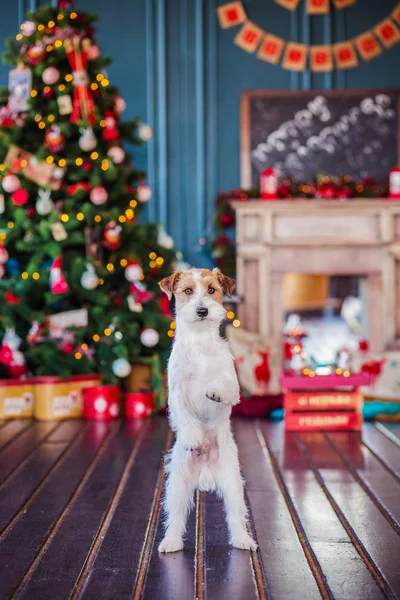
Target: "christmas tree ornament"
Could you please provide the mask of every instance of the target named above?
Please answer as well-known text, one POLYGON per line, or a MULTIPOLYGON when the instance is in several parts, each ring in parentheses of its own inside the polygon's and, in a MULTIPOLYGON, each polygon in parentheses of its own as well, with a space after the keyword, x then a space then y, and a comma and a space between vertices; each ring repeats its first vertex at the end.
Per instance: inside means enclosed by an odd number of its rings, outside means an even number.
POLYGON ((125 270, 125 278, 130 282, 134 282, 140 280, 143 276, 143 271, 141 265, 136 261, 130 261, 127 266, 125 270))
POLYGON ((54 261, 50 269, 50 277, 49 281, 50 285, 50 291, 54 294, 66 294, 69 290, 68 284, 62 271, 62 256, 58 256, 54 261))
POLYGON ((127 377, 130 373, 132 369, 131 365, 130 364, 127 360, 123 358, 119 358, 112 363, 112 370, 115 376, 119 378, 123 378, 127 377))
POLYGON ((92 151, 97 145, 97 140, 93 132, 93 128, 80 128, 81 135, 79 139, 79 146, 83 151, 88 152, 92 151))
POLYGON ((99 47, 93 44, 92 44, 86 49, 88 59, 91 60, 96 60, 100 55, 100 51, 99 47))
POLYGON ((71 114, 73 109, 70 95, 66 94, 65 94, 61 96, 58 96, 57 101, 58 106, 60 115, 66 115, 71 114))
POLYGON ((44 146, 48 148, 52 152, 59 152, 64 146, 65 141, 60 129, 57 125, 52 125, 47 129, 44 140, 44 146))
POLYGON ((65 172, 66 171, 62 168, 57 166, 57 167, 54 168, 52 175, 54 180, 59 180, 63 179, 65 172))
MULTIPOLYGON (((28 103, 32 85, 32 72, 24 67, 23 63, 19 63, 16 69, 11 70, 9 73, 9 96, 6 111, 9 110, 9 114, 8 117, 11 118, 18 113, 22 113, 28 109, 28 103)), ((14 117, 15 122, 18 120, 14 117)))
POLYGON ((21 30, 24 36, 30 36, 34 33, 36 32, 36 26, 34 22, 27 20, 21 24, 21 30))
POLYGON ((29 330, 27 337, 27 341, 30 346, 32 346, 36 344, 40 339, 41 330, 40 325, 38 321, 33 321, 33 322, 29 330))
POLYGON ((146 124, 141 122, 138 126, 137 130, 138 136, 143 142, 147 142, 148 141, 152 138, 153 134, 153 130, 150 126, 146 124))
POLYGON ((19 179, 16 175, 12 174, 6 174, 3 179, 2 182, 2 186, 4 190, 8 193, 12 193, 19 189, 21 184, 19 179))
POLYGON ((5 202, 4 195, 2 194, 0 194, 0 215, 4 213, 5 209, 5 202))
POLYGON ((83 119, 88 121, 93 126, 95 122, 95 116, 94 111, 95 107, 91 91, 89 85, 90 81, 87 72, 87 68, 88 58, 86 49, 87 45, 80 40, 79 36, 75 36, 71 39, 65 39, 64 42, 65 51, 70 65, 73 78, 72 82, 74 87, 73 100, 73 109, 71 115, 71 123, 77 123, 83 119))
POLYGON ((96 186, 91 190, 90 195, 90 199, 94 205, 102 205, 106 202, 108 198, 108 194, 106 190, 103 186, 96 186))
POLYGON ((278 179, 276 171, 272 167, 268 167, 260 174, 260 195, 263 200, 277 200, 278 183, 278 179))
POLYGON ((400 166, 396 166, 390 171, 389 178, 389 198, 397 200, 400 199, 400 166))
POLYGON ((173 249, 174 245, 174 241, 173 238, 162 229, 160 229, 158 235, 157 241, 158 245, 164 248, 169 249, 173 249))
POLYGON ((128 295, 127 300, 128 307, 131 312, 139 313, 143 311, 143 305, 140 303, 135 301, 135 297, 132 294, 128 295))
POLYGON ((44 59, 46 55, 46 50, 44 44, 41 42, 37 42, 30 47, 26 53, 26 56, 31 65, 34 66, 44 59))
POLYGON ((50 213, 54 209, 54 205, 50 197, 51 195, 51 190, 38 190, 38 199, 35 206, 36 207, 36 211, 40 216, 44 216, 50 213))
POLYGON ((8 290, 6 293, 5 297, 6 301, 6 304, 9 305, 19 304, 21 301, 21 299, 14 294, 11 290, 8 290))
POLYGON ((136 281, 130 284, 130 295, 128 298, 128 304, 131 311, 136 312, 141 312, 131 308, 131 305, 135 305, 139 304, 141 305, 150 301, 153 299, 153 294, 147 291, 147 289, 144 284, 143 285, 140 281, 136 281))
POLYGON ((115 112, 119 115, 126 110, 126 104, 125 100, 121 97, 120 96, 116 96, 114 99, 114 108, 115 112))
POLYGON ((4 344, 4 341, 2 345, 0 348, 0 363, 4 365, 4 366, 8 366, 12 364, 13 358, 13 354, 10 348, 4 344))
POLYGON ((94 266, 89 263, 86 267, 86 271, 82 275, 81 280, 81 284, 84 289, 89 290, 93 290, 98 286, 99 282, 98 277, 96 274, 94 266))
POLYGON ((116 119, 113 111, 107 110, 105 112, 105 126, 102 131, 102 138, 107 141, 115 141, 119 139, 119 132, 116 126, 116 119))
POLYGON ((291 313, 293 314, 289 314, 285 325, 284 330, 285 335, 289 336, 293 338, 300 338, 305 336, 305 331, 299 314, 291 313))
POLYGON ((142 184, 144 183, 138 185, 137 190, 137 200, 143 203, 144 203, 150 200, 152 196, 152 191, 150 187, 146 184, 142 184))
POLYGON ((19 348, 21 344, 22 340, 16 333, 14 328, 7 328, 4 336, 2 341, 2 345, 5 345, 13 351, 17 351, 19 348))
POLYGON ((116 221, 112 221, 106 225, 104 232, 104 242, 108 249, 112 252, 116 250, 120 247, 121 241, 121 235, 122 227, 115 222, 116 221))
POLYGON ((338 353, 337 355, 336 364, 337 369, 344 371, 350 371, 352 367, 352 354, 348 348, 347 347, 343 347, 338 353))
POLYGON ((24 189, 21 188, 12 193, 12 199, 13 203, 17 206, 21 206, 27 203, 29 198, 29 196, 28 192, 24 189))
POLYGON ((4 247, 3 243, 0 240, 0 264, 2 265, 6 263, 8 261, 9 257, 7 250, 4 247))
POLYGON ((121 147, 117 146, 112 146, 107 152, 107 154, 112 160, 117 165, 122 163, 125 157, 125 152, 121 147))
POLYGON ((52 234, 55 240, 58 241, 63 241, 68 238, 68 235, 62 223, 58 222, 56 222, 51 225, 52 234))
POLYGON ((142 344, 147 347, 153 347, 157 345, 159 341, 159 335, 157 331, 155 329, 151 328, 146 328, 141 332, 140 339, 142 344))
POLYGON ((54 93, 53 89, 48 86, 45 86, 42 93, 44 98, 48 99, 53 98, 54 94, 54 93))
POLYGON ((296 345, 293 349, 292 357, 290 363, 290 368, 292 372, 296 375, 302 375, 304 370, 306 367, 306 357, 305 353, 302 348, 296 345))
POLYGON ((54 67, 50 66, 43 70, 42 77, 43 82, 47 85, 52 85, 56 83, 59 79, 60 77, 60 72, 54 67))
POLYGON ((5 270, 4 266, 1 263, 0 265, 0 279, 4 276, 5 270))

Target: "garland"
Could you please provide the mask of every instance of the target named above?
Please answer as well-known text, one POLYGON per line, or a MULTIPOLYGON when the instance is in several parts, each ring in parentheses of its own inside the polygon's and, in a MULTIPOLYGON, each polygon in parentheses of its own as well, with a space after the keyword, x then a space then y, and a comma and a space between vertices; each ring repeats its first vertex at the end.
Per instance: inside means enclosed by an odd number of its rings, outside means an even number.
MULTIPOLYGON (((348 174, 342 177, 331 177, 324 175, 318 175, 314 180, 303 183, 297 183, 287 176, 279 186, 277 194, 279 199, 285 199, 304 198, 308 199, 317 198, 329 200, 334 199, 369 198, 378 198, 387 197, 388 191, 387 184, 377 183, 371 176, 355 182, 348 174)), ((215 209, 213 217, 215 236, 211 241, 208 249, 217 266, 226 274, 235 275, 236 255, 234 239, 235 213, 229 202, 233 199, 244 200, 261 198, 259 188, 254 188, 247 190, 238 189, 220 193, 215 200, 215 209)))
MULTIPOLYGON (((234 40, 235 44, 247 52, 253 53, 258 49, 257 58, 273 64, 279 64, 285 69, 295 71, 303 71, 307 69, 307 62, 309 56, 309 69, 314 72, 327 72, 335 69, 347 69, 359 65, 358 55, 366 62, 381 54, 383 49, 389 49, 400 41, 400 2, 396 7, 387 17, 378 23, 370 30, 364 32, 356 38, 331 45, 310 45, 288 41, 263 30, 248 19, 242 2, 237 1, 225 4, 217 8, 218 19, 222 28, 227 29, 238 25, 242 25, 234 40)), ((289 8, 295 9, 298 5, 292 0, 279 0, 279 3, 289 8)), ((314 6, 329 8, 329 0, 318 0, 314 6)), ((308 0, 307 7, 312 7, 314 0, 308 0)), ((314 10, 313 14, 325 14, 314 10)))

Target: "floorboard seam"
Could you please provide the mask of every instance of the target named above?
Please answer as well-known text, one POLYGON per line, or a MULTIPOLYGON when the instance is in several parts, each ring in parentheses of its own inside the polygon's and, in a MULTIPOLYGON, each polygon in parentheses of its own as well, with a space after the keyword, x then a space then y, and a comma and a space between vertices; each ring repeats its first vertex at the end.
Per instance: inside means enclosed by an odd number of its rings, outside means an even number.
POLYGON ((194 594, 195 600, 204 600, 205 596, 205 542, 204 537, 205 533, 204 522, 204 500, 203 495, 198 489, 196 492, 196 531, 195 554, 195 576, 194 581, 195 585, 194 594))
POLYGON ((297 434, 291 433, 292 437, 307 461, 318 483, 343 527, 356 550, 378 585, 384 596, 394 600, 396 596, 389 583, 382 572, 376 564, 360 539, 335 500, 328 488, 318 468, 305 445, 299 438, 297 434))
POLYGON ((379 450, 374 447, 370 442, 366 442, 361 435, 354 434, 355 438, 365 446, 375 457, 382 465, 392 476, 400 484, 400 473, 394 470, 384 457, 380 455, 379 450))
POLYGON ((0 531, 0 543, 1 543, 18 520, 20 517, 26 510, 36 497, 43 487, 48 479, 58 468, 65 459, 67 455, 83 435, 90 425, 87 424, 71 439, 69 445, 65 448, 57 459, 50 468, 39 481, 32 493, 6 525, 0 531))
POLYGON ((0 447, 0 452, 2 452, 19 437, 25 432, 33 425, 33 421, 30 422, 29 421, 25 427, 24 427, 14 435, 11 439, 6 442, 1 446, 0 447))
POLYGON ((329 435, 324 432, 321 433, 331 447, 339 456, 347 469, 360 486, 365 492, 398 535, 400 535, 400 525, 388 509, 360 475, 347 458, 341 451, 329 436, 329 435))
POLYGON ((374 427, 383 435, 399 448, 400 448, 400 440, 389 430, 380 423, 374 423, 374 427))
POLYGON ((36 569, 61 526, 70 509, 86 483, 89 479, 102 456, 110 439, 117 433, 120 423, 116 423, 112 425, 100 444, 88 468, 83 475, 74 491, 68 500, 61 513, 52 527, 48 536, 38 551, 34 559, 29 566, 21 580, 11 596, 10 600, 16 599, 27 583, 36 569))
POLYGON ((256 427, 256 433, 266 459, 270 461, 277 483, 286 503, 288 509, 300 543, 314 577, 322 598, 325 600, 335 600, 325 575, 308 539, 293 501, 286 485, 283 475, 276 459, 258 423, 256 427))
MULTIPOLYGON (((165 470, 164 468, 165 460, 162 460, 158 475, 149 519, 138 567, 137 576, 135 582, 132 596, 133 600, 138 600, 142 597, 152 551, 156 528, 160 512, 160 508, 164 482, 165 478, 165 470)), ((167 434, 164 450, 164 455, 168 452, 172 445, 173 438, 173 434, 170 429, 167 434)))
MULTIPOLYGON (((271 600, 271 598, 266 580, 265 571, 261 555, 260 548, 255 551, 250 551, 250 562, 257 594, 258 600, 271 600)), ((245 499, 248 510, 249 518, 247 526, 249 534, 252 535, 256 542, 258 542, 255 524, 251 509, 251 506, 246 491, 245 494, 245 499)))

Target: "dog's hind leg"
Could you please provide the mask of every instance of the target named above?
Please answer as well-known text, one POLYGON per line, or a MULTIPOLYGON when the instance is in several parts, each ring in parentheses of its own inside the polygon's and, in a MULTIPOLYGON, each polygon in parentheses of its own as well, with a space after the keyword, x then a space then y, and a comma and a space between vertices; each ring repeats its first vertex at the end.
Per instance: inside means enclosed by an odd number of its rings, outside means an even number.
POLYGON ((181 454, 181 449, 174 448, 168 468, 168 475, 164 503, 166 518, 165 522, 166 528, 165 536, 158 548, 159 552, 175 552, 183 549, 183 536, 185 532, 188 513, 193 506, 194 485, 189 473, 184 464, 185 459, 181 454))

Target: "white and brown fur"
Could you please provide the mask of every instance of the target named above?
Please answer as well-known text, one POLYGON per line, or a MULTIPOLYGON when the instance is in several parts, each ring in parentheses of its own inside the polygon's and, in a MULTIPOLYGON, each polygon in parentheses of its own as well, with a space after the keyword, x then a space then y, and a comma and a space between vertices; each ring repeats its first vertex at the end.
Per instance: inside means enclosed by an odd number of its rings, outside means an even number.
POLYGON ((243 549, 254 550, 258 547, 247 531, 247 514, 237 448, 231 431, 230 418, 232 406, 239 402, 239 387, 232 355, 226 340, 220 336, 219 327, 225 316, 222 300, 224 292, 230 297, 235 284, 233 280, 225 276, 219 270, 191 269, 185 272, 178 271, 158 284, 170 299, 175 295, 176 307, 176 334, 168 367, 169 413, 170 424, 176 435, 176 441, 167 460, 167 479, 164 506, 166 513, 166 534, 159 547, 159 552, 174 552, 182 549, 187 517, 193 505, 194 490, 216 491, 224 500, 231 545, 243 549))

